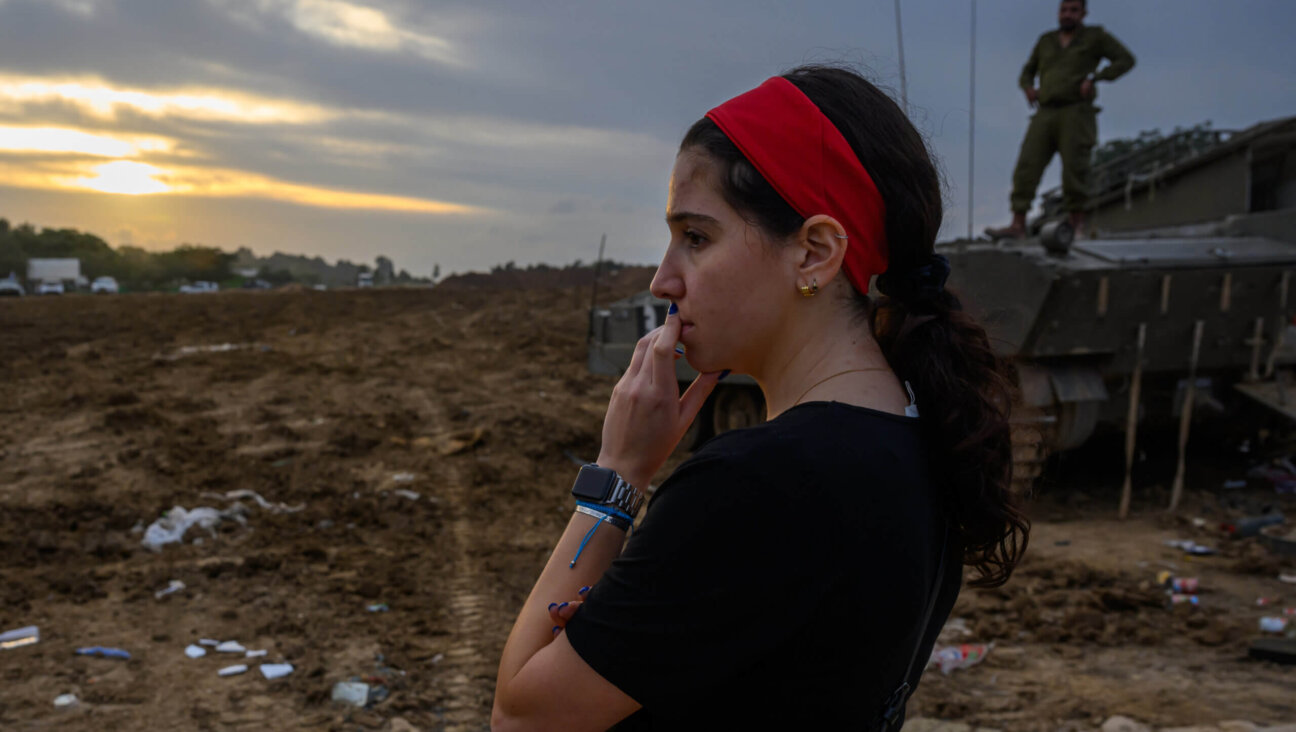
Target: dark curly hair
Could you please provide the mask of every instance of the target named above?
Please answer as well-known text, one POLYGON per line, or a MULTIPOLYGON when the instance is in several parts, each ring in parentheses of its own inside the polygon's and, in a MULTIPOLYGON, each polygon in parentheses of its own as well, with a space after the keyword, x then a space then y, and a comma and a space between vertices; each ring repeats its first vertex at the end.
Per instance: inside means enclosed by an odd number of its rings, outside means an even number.
MULTIPOLYGON (((972 586, 994 587, 1005 583, 1025 552, 1031 526, 1011 485, 1013 463, 1009 416, 1015 381, 1011 368, 995 354, 983 328, 964 310, 955 294, 945 290, 918 303, 884 295, 876 300, 856 292, 856 304, 897 376, 912 383, 925 402, 921 426, 935 454, 936 479, 946 493, 951 516, 964 546, 964 563, 978 570, 972 586)), ((885 203, 889 269, 884 279, 899 280, 931 261, 943 214, 940 176, 923 139, 897 104, 880 89, 850 69, 818 65, 798 67, 783 76, 811 99, 844 136, 875 183, 885 203)), ((719 163, 722 173, 722 193, 728 204, 773 238, 784 239, 799 231, 805 220, 785 201, 712 121, 704 118, 691 126, 680 148, 701 148, 719 163)))

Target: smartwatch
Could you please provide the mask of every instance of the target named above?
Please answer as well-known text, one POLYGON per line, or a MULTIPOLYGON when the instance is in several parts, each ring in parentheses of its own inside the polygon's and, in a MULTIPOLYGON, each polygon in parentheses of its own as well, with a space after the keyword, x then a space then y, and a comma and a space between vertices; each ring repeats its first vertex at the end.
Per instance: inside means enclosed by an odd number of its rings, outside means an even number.
POLYGON ((585 464, 581 469, 572 487, 572 494, 577 500, 614 508, 633 518, 637 515, 643 501, 643 494, 632 486, 614 471, 594 464, 585 464))

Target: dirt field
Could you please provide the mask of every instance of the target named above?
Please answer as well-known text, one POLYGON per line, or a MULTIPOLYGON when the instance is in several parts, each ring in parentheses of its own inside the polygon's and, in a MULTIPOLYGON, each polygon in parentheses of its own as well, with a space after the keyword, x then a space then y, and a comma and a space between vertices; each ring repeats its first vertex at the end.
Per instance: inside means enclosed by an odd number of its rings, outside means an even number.
MULTIPOLYGON (((0 652, 0 729, 485 729, 498 654, 515 614, 570 513, 573 457, 593 459, 611 381, 584 371, 585 288, 512 290, 473 287, 407 290, 51 298, 0 302, 0 631, 38 624, 41 642, 0 652), (141 545, 142 529, 174 506, 228 508, 235 490, 254 490, 274 506, 244 496, 241 515, 154 553, 141 545), (207 637, 268 651, 241 676, 217 677, 218 668, 245 661, 239 653, 188 659, 183 649, 207 637), (383 684, 390 696, 366 710, 331 702, 333 684, 356 677, 383 684), (95 644, 127 649, 131 660, 77 656, 74 649, 95 644), (268 682, 256 665, 290 661, 296 672, 268 682), (56 710, 53 699, 75 693, 80 703, 56 710), (155 598, 174 579, 186 589, 155 598)), ((1220 502, 1219 480, 1244 473, 1245 459, 1195 456, 1185 509, 1168 516, 1152 462, 1142 469, 1133 520, 1113 520, 1119 458, 1104 471, 1089 457, 1060 464, 1067 476, 1042 492, 1028 559, 1006 589, 965 592, 955 612, 970 632, 956 641, 995 643, 985 663, 944 676, 931 670, 910 706, 911 728, 931 730, 936 719, 1006 730, 1092 729, 1118 714, 1157 728, 1249 721, 1262 727, 1296 722, 1296 669, 1245 658, 1266 596, 1296 607, 1296 586, 1277 580, 1296 565, 1275 560, 1252 539, 1228 542, 1215 527, 1231 514, 1220 502), (1153 577, 1164 568, 1201 579, 1201 607, 1168 609, 1153 577), (1162 542, 1183 537, 1222 548, 1219 556, 1188 559, 1162 542)), ((1257 481, 1229 497, 1281 504, 1296 516, 1296 501, 1257 481)), ((614 290, 626 295, 647 282, 642 272, 626 272, 614 290)))

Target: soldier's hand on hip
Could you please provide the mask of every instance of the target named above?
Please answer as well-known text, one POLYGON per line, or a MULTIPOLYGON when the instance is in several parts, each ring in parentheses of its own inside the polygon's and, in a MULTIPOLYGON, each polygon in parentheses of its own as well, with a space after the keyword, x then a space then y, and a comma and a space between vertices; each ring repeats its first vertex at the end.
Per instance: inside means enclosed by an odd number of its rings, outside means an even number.
POLYGON ((1095 86, 1093 80, 1087 78, 1080 84, 1080 91, 1082 98, 1087 100, 1095 98, 1095 86))
POLYGON ((1036 108, 1038 105, 1038 90, 1034 88, 1026 88, 1024 91, 1028 104, 1032 108, 1036 108))

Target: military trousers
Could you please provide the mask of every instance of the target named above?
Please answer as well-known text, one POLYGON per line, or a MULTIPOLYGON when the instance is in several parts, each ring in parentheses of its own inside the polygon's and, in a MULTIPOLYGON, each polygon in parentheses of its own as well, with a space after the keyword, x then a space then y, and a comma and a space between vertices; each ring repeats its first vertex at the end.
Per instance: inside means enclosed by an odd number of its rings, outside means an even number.
POLYGON ((1082 211, 1087 200, 1092 150, 1097 140, 1097 108, 1089 101, 1055 107, 1039 107, 1031 120, 1022 143, 1013 177, 1013 188, 1010 200, 1013 213, 1025 213, 1029 211, 1042 175, 1056 152, 1061 155, 1064 208, 1068 211, 1082 211))

